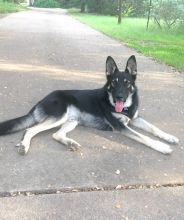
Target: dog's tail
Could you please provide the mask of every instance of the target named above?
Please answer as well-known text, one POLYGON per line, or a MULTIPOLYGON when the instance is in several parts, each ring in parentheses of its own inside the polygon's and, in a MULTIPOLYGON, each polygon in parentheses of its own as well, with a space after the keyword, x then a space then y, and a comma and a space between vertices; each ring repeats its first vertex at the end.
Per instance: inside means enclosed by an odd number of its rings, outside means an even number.
POLYGON ((38 109, 34 108, 34 109, 30 111, 27 115, 13 119, 5 121, 0 123, 0 136, 17 132, 23 130, 24 130, 44 120, 45 119, 44 115, 39 113, 38 109))

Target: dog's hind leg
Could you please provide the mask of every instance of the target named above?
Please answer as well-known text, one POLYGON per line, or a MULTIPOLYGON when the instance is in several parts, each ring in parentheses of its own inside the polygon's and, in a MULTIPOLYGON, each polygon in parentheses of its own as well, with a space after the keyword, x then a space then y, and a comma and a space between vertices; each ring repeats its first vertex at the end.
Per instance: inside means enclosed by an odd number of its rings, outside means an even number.
POLYGON ((131 124, 136 127, 137 127, 154 135, 155 136, 156 136, 168 142, 173 144, 177 144, 179 142, 178 138, 177 138, 174 136, 166 133, 161 130, 155 126, 145 120, 140 117, 137 118, 131 121, 131 124))
POLYGON ((60 120, 52 119, 54 118, 47 119, 43 122, 28 129, 26 131, 22 140, 19 144, 15 145, 18 147, 18 152, 22 155, 26 154, 28 151, 30 146, 31 140, 34 136, 41 132, 52 129, 53 128, 57 127, 66 122, 67 118, 66 113, 60 120))
POLYGON ((143 135, 129 127, 125 125, 125 127, 127 128, 123 129, 122 134, 132 139, 149 147, 164 154, 169 154, 173 151, 172 150, 169 145, 166 144, 159 141, 154 140, 144 135, 143 135))
POLYGON ((70 147, 70 149, 72 149, 74 151, 79 149, 81 145, 72 139, 71 139, 67 137, 66 136, 67 133, 75 129, 75 128, 78 124, 78 121, 76 120, 70 120, 72 121, 68 121, 62 125, 61 129, 55 133, 54 133, 52 137, 57 141, 65 145, 70 147))

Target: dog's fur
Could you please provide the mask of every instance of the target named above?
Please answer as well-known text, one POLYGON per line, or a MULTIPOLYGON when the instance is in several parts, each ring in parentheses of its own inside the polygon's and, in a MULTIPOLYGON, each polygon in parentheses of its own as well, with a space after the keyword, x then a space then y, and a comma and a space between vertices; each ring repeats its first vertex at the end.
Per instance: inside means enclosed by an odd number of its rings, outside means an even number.
POLYGON ((62 144, 76 148, 80 146, 77 142, 67 137, 66 134, 74 129, 78 125, 82 125, 108 131, 114 130, 114 129, 118 130, 128 137, 160 152, 166 154, 170 154, 172 150, 169 145, 156 140, 154 140, 133 130, 129 125, 132 125, 148 132, 172 144, 177 143, 179 140, 175 137, 162 131, 151 124, 147 122, 138 115, 138 92, 135 84, 137 73, 137 66, 135 57, 133 54, 127 61, 126 68, 124 72, 119 71, 118 67, 112 57, 108 57, 106 63, 106 72, 107 82, 102 88, 93 90, 59 90, 51 93, 35 105, 27 115, 0 123, 0 135, 4 135, 22 130, 27 129, 21 142, 17 146, 20 154, 26 154, 29 150, 31 139, 40 132, 61 126, 61 127, 57 132, 53 134, 53 138, 62 144))

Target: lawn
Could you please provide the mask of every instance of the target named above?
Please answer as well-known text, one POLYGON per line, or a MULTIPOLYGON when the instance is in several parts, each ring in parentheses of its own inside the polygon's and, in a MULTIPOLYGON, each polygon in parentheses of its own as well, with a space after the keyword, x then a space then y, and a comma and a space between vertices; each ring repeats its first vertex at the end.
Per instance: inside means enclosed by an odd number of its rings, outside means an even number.
POLYGON ((109 36, 119 40, 123 42, 128 46, 134 48, 138 51, 144 54, 152 57, 158 61, 160 61, 172 66, 178 70, 184 71, 184 27, 183 29, 175 27, 174 29, 170 30, 160 30, 157 26, 152 20, 150 23, 149 29, 150 30, 146 31, 146 19, 142 18, 123 18, 120 25, 117 24, 117 18, 110 16, 102 16, 91 14, 82 14, 78 12, 71 10, 70 14, 82 22, 85 23, 109 36))
POLYGON ((3 13, 7 13, 16 12, 20 11, 25 10, 25 7, 21 6, 21 5, 9 2, 4 2, 1 0, 0 1, 0 14, 3 13))

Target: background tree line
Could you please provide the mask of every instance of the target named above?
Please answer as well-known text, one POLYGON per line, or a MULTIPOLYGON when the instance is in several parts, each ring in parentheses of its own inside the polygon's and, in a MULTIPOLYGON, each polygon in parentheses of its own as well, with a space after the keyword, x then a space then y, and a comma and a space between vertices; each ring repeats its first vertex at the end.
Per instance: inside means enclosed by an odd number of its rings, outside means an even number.
MULTIPOLYGON (((61 5, 61 7, 66 8, 70 8, 77 7, 81 9, 81 12, 85 12, 92 13, 107 15, 118 15, 119 3, 121 2, 122 17, 146 17, 148 16, 154 19, 155 22, 161 30, 164 27, 169 28, 169 29, 177 23, 180 23, 183 27, 184 23, 184 0, 120 0, 64 0, 57 0, 61 5)), ((149 19, 147 24, 149 26, 149 19)))
MULTIPOLYGON (((69 8, 76 7, 81 8, 81 11, 84 12, 94 13, 108 15, 117 15, 118 7, 118 0, 59 0, 63 8, 69 8)), ((122 3, 122 4, 124 11, 131 13, 131 15, 137 16, 141 16, 143 15, 145 11, 145 7, 147 0, 123 0, 122 3), (134 9, 134 10, 131 9, 135 8, 134 9)))
MULTIPOLYGON (((154 19, 155 22, 161 30, 164 27, 169 29, 176 24, 180 23, 184 27, 184 0, 34 0, 34 6, 39 7, 70 8, 79 8, 81 12, 108 15, 116 15, 120 14, 117 9, 121 8, 121 13, 122 17, 146 17, 148 16, 154 19), (120 8, 120 4, 119 6, 120 1, 122 4, 120 8)), ((25 0, 2 0, 5 1, 17 3, 24 1, 25 0)), ((148 26, 149 24, 149 18, 148 19, 148 26)))

